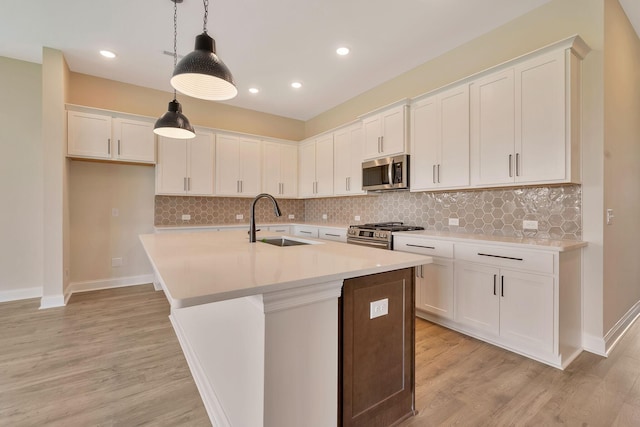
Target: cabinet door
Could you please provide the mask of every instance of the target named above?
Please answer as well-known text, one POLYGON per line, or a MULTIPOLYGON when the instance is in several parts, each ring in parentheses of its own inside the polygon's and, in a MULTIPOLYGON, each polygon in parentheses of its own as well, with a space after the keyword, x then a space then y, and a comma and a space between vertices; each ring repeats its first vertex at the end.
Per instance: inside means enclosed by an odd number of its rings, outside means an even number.
POLYGON ((313 197, 315 194, 315 150, 316 146, 314 142, 310 142, 300 146, 299 151, 299 193, 301 197, 313 197))
POLYGON ((187 168, 187 140, 169 138, 158 136, 158 161, 156 165, 156 194, 177 195, 184 195, 186 192, 186 179, 188 175, 187 168))
POLYGON ((197 195, 210 196, 214 194, 214 154, 215 150, 214 137, 213 133, 197 133, 195 138, 188 140, 189 153, 188 172, 188 193, 191 195, 197 195))
POLYGON ((525 347, 534 351, 552 353, 554 348, 554 279, 550 277, 502 269, 500 273, 500 335, 505 341, 516 348, 521 348, 525 347))
POLYGON ((91 158, 111 159, 111 128, 112 126, 111 117, 107 116, 79 112, 67 111, 68 123, 68 155, 91 158))
POLYGON ((411 190, 417 190, 432 189, 437 187, 436 167, 439 162, 438 156, 439 138, 438 140, 437 107, 437 96, 433 96, 421 101, 413 106, 411 110, 411 139, 412 143, 411 154, 411 190))
POLYGON ((446 318, 453 320, 453 303, 454 299, 453 290, 453 260, 434 259, 432 263, 424 265, 419 267, 419 278, 416 285, 420 288, 418 300, 415 308, 446 318))
POLYGON ((116 146, 114 156, 117 160, 140 162, 151 163, 155 163, 155 140, 153 130, 153 124, 148 122, 118 118, 113 120, 114 136, 116 146))
POLYGON ((472 185, 490 185, 510 183, 514 182, 514 143, 515 135, 514 76, 513 68, 491 75, 472 83, 470 91, 471 105, 471 145, 472 185))
POLYGON ((498 335, 500 323, 499 306, 500 301, 498 291, 499 269, 457 261, 455 269, 456 321, 477 330, 498 335))
POLYGON ((282 159, 281 150, 282 144, 266 142, 263 145, 263 172, 262 191, 272 195, 281 195, 282 189, 281 172, 282 168, 281 163, 282 159))
POLYGON ((333 194, 333 163, 334 159, 333 144, 333 134, 321 138, 316 141, 316 156, 315 160, 316 180, 316 196, 329 196, 333 194))
POLYGON ((365 159, 371 159, 383 156, 380 147, 380 138, 382 135, 382 128, 380 116, 376 115, 374 116, 363 119, 362 124, 364 139, 364 155, 365 159))
POLYGON ((254 196, 260 193, 261 185, 261 141, 252 139, 241 138, 239 142, 239 156, 238 163, 239 167, 240 193, 247 196, 254 196))
POLYGON ((216 136, 215 161, 215 182, 216 194, 221 195, 232 195, 236 196, 240 194, 239 159, 239 138, 232 136, 219 134, 216 136))
POLYGON ((350 129, 341 129, 341 130, 334 132, 334 195, 344 195, 349 194, 349 179, 352 173, 350 139, 350 129))
POLYGON ((469 140, 469 93, 468 84, 445 92, 439 96, 439 113, 438 122, 440 134, 438 148, 439 160, 436 172, 438 187, 468 187, 470 182, 469 155, 470 151, 469 140))
POLYGON ((280 148, 281 153, 280 172, 282 186, 281 187, 281 196, 294 198, 297 197, 298 191, 298 147, 294 145, 282 144, 280 148))
POLYGON ((381 147, 381 153, 387 156, 405 153, 406 123, 405 113, 406 107, 403 105, 381 113, 382 132, 381 147))
POLYGON ((348 184, 349 194, 365 194, 365 192, 362 188, 362 165, 364 157, 363 155, 364 151, 364 134, 361 124, 350 128, 350 159, 351 171, 348 180, 348 184))
POLYGON ((515 68, 516 106, 516 132, 515 149, 516 153, 515 178, 516 182, 562 181, 566 179, 566 161, 567 157, 565 123, 566 118, 565 107, 565 83, 564 50, 525 62, 515 68))

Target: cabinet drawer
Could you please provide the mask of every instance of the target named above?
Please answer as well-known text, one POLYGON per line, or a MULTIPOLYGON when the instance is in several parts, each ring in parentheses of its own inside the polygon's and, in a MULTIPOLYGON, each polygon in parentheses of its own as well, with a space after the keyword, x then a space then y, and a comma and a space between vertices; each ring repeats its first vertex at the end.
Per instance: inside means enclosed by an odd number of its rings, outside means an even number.
POLYGON ((552 274, 554 273, 554 257, 552 253, 526 250, 511 248, 475 245, 455 244, 455 259, 458 260, 468 261, 490 265, 538 272, 552 274))
POLYGON ((293 233, 295 236, 306 237, 318 238, 319 236, 317 227, 299 226, 294 226, 293 229, 293 233))
POLYGON ((425 239, 416 237, 398 236, 394 236, 394 250, 414 253, 445 258, 453 258, 453 243, 444 241, 425 239))
POLYGON ((318 231, 320 239, 333 240, 335 241, 346 242, 347 234, 347 230, 345 229, 324 228, 320 228, 318 231))
POLYGON ((291 232, 291 227, 287 225, 282 225, 284 226, 270 226, 268 227, 268 231, 273 232, 286 234, 290 234, 291 232))

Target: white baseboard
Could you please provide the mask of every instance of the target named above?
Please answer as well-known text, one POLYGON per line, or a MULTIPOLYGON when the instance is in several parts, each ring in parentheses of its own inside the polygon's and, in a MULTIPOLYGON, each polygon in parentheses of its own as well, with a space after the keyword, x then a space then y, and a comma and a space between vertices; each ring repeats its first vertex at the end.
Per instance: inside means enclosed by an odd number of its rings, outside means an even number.
POLYGON ((41 298, 41 302, 40 309, 47 309, 52 308, 61 307, 65 306, 66 299, 64 294, 58 294, 60 295, 44 296, 41 298))
POLYGON ((153 283, 154 279, 154 274, 146 274, 144 275, 132 276, 108 279, 97 280, 77 282, 73 282, 69 284, 67 293, 70 295, 76 293, 115 288, 147 284, 153 283))
POLYGON ((29 288, 14 290, 4 291, 0 291, 0 302, 6 302, 26 299, 37 298, 42 297, 42 287, 33 287, 29 288))
POLYGON ((637 319, 640 315, 640 301, 633 305, 628 311, 605 335, 604 340, 606 352, 607 356, 613 349, 626 332, 637 319))

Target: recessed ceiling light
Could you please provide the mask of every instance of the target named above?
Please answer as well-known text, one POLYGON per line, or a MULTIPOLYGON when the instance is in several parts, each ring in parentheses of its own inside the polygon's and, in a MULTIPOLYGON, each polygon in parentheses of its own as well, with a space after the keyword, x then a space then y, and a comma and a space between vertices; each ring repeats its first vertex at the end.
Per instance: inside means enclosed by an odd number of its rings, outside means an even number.
POLYGON ((336 52, 337 54, 343 56, 347 55, 350 51, 349 48, 345 47, 341 47, 336 50, 336 52))
POLYGON ((111 59, 116 57, 116 55, 114 52, 106 50, 100 50, 100 54, 104 57, 109 58, 111 59))
POLYGON ((302 87, 302 84, 299 82, 293 82, 292 84, 291 82, 291 87, 294 87, 292 88, 298 89, 302 87))
POLYGON ((249 92, 253 94, 255 94, 259 93, 259 89, 254 87, 250 87, 252 88, 249 88, 249 92))

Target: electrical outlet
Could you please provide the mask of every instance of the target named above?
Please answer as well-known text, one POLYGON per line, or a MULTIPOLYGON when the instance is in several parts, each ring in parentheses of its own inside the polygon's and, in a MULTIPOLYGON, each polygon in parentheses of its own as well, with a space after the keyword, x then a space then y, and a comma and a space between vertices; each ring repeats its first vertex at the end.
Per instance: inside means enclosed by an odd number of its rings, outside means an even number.
POLYGON ((295 219, 295 215, 293 214, 289 214, 288 217, 288 219, 295 219))
POLYGON ((244 218, 243 214, 237 214, 236 216, 236 220, 242 220, 244 218))
POLYGON ((606 212, 606 224, 608 225, 612 225, 613 223, 613 219, 615 218, 613 209, 607 209, 606 212))
POLYGON ((538 230, 538 221, 532 220, 523 220, 523 229, 526 230, 538 230))
POLYGON ((459 226, 459 218, 449 218, 449 226, 459 226))
POLYGON ((187 221, 191 220, 191 218, 190 214, 183 214, 181 218, 182 218, 183 221, 187 221))
POLYGON ((361 219, 362 218, 358 215, 357 214, 354 218, 355 221, 360 221, 361 219))
POLYGON ((115 257, 117 258, 112 258, 112 259, 111 263, 112 267, 119 267, 123 265, 123 258, 119 257, 115 257))
POLYGON ((327 214, 322 214, 322 219, 325 220, 329 217, 328 216, 327 214))
POLYGON ((112 216, 114 217, 118 217, 119 215, 119 209, 117 208, 112 208, 112 216))
POLYGON ((370 303, 370 319, 380 317, 388 314, 388 298, 385 299, 374 301, 370 303))

